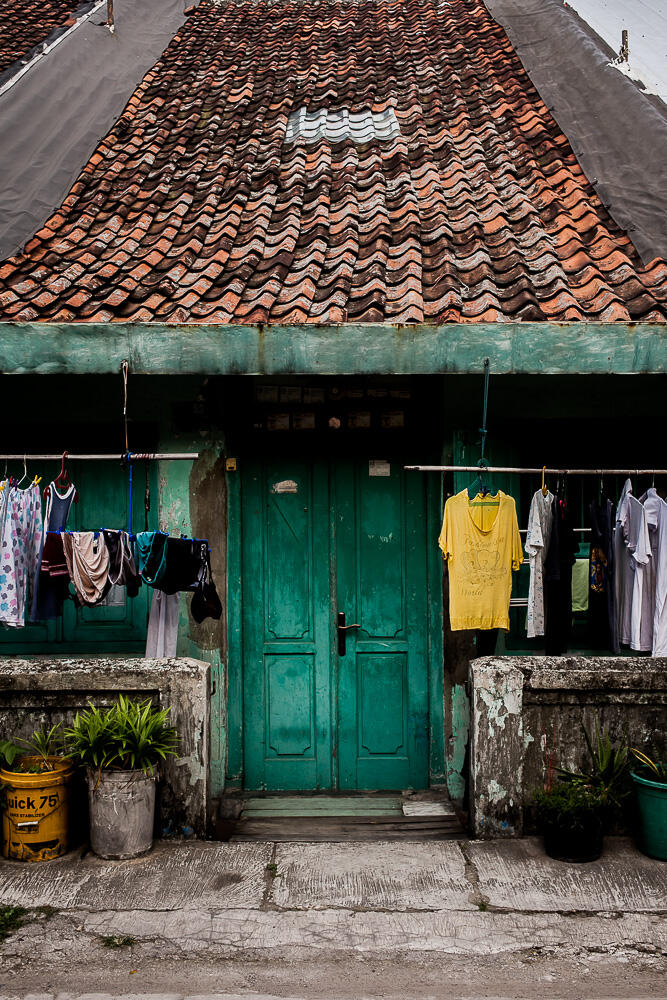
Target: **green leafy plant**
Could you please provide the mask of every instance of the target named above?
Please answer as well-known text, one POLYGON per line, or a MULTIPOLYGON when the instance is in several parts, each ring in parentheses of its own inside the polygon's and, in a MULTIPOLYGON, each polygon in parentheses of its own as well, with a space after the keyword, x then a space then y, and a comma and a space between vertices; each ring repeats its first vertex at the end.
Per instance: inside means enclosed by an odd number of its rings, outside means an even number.
POLYGON ((65 732, 67 755, 82 764, 96 769, 141 770, 145 773, 152 773, 155 766, 169 756, 177 753, 179 738, 175 728, 169 724, 169 709, 156 709, 149 700, 135 701, 121 694, 117 703, 102 711, 91 704, 88 709, 77 713, 71 725, 65 732))
POLYGON ((636 748, 631 748, 631 752, 639 763, 639 767, 635 768, 639 776, 651 781, 659 783, 667 783, 667 758, 652 751, 653 756, 651 757, 636 748))
POLYGON ((83 765, 98 769, 112 767, 116 759, 118 751, 113 707, 102 711, 91 704, 88 709, 76 713, 71 725, 64 732, 66 755, 83 765))
POLYGON ((25 908, 18 906, 0 906, 0 941, 4 940, 14 931, 21 927, 25 922, 29 912, 25 908))
POLYGON ((588 753, 588 767, 579 771, 557 768, 557 774, 560 781, 591 790, 597 794, 603 807, 614 810, 620 808, 624 799, 629 795, 631 790, 629 771, 629 749, 626 736, 615 744, 607 731, 601 729, 596 718, 594 740, 584 725, 582 727, 588 753))
POLYGON ((11 767, 16 759, 23 755, 25 751, 22 748, 8 740, 0 740, 0 764, 4 767, 11 767))
MULTIPOLYGON (((63 748, 62 721, 48 729, 44 725, 35 731, 33 735, 29 740, 20 739, 17 741, 27 748, 27 757, 38 757, 40 761, 39 770, 44 771, 53 770, 53 765, 50 759, 63 754, 63 748)), ((21 770, 26 769, 21 766, 21 770)))
POLYGON ((574 832, 587 832, 592 825, 599 823, 604 804, 601 794, 592 788, 575 783, 556 785, 552 790, 541 790, 535 793, 533 800, 536 823, 541 830, 559 828, 574 832))
POLYGON ((108 935, 101 937, 101 943, 105 948, 116 949, 133 946, 136 942, 136 940, 133 936, 127 935, 108 935))

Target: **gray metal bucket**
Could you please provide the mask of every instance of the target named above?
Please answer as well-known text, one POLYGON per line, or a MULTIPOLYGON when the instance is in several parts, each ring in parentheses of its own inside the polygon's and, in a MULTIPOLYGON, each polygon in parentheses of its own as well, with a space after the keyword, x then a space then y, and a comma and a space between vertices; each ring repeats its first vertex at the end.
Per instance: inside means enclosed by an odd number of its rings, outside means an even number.
POLYGON ((151 850, 153 840, 156 775, 146 775, 141 771, 99 771, 88 768, 87 775, 90 815, 90 833, 92 850, 100 857, 107 859, 126 859, 136 857, 151 850))

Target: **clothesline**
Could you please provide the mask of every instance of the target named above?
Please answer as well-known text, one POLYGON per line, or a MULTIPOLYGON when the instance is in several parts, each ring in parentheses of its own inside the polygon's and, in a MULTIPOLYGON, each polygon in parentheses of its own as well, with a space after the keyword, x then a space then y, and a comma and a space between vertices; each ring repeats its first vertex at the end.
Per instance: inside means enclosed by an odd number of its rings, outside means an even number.
POLYGON ((403 467, 407 471, 438 472, 469 472, 530 474, 561 475, 617 475, 621 476, 640 475, 667 475, 667 469, 603 469, 598 469, 530 468, 469 465, 407 465, 403 467))
MULTIPOLYGON (((131 461, 129 462, 160 460, 195 460, 199 458, 199 453, 146 453, 130 452, 126 454, 78 454, 68 453, 67 460, 101 461, 105 460, 116 461, 131 461)), ((40 454, 0 455, 0 461, 61 461, 62 453, 57 454, 40 454)))

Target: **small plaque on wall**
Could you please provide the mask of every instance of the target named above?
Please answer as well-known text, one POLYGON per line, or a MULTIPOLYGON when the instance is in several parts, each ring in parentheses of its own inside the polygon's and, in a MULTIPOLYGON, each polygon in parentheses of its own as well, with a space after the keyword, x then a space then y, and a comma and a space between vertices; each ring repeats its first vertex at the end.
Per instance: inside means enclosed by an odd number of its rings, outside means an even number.
POLYGON ((390 463, 384 460, 369 460, 369 477, 389 477, 391 473, 390 467, 390 463))
POLYGON ((290 480, 285 480, 273 484, 271 492, 275 494, 298 494, 298 485, 296 481, 290 480))

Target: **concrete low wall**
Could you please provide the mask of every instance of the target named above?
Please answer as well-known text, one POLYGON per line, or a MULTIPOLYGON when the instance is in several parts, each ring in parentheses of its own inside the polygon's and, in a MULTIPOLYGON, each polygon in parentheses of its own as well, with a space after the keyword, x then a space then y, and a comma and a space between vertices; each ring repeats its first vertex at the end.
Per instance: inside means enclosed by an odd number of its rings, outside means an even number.
POLYGON ((176 833, 189 829, 201 837, 206 834, 209 791, 210 666, 202 661, 186 658, 152 660, 127 658, 55 659, 24 660, 7 657, 0 660, 0 738, 29 738, 42 723, 50 726, 60 721, 69 723, 77 711, 90 705, 107 706, 121 693, 136 697, 151 698, 156 705, 171 709, 171 718, 181 737, 179 756, 170 758, 160 767, 160 826, 176 833))
POLYGON ((544 786, 545 749, 559 766, 576 767, 583 765, 587 756, 581 722, 592 732, 596 720, 614 736, 620 737, 626 730, 631 743, 640 746, 664 733, 667 714, 667 659, 640 657, 514 657, 486 657, 471 662, 469 672, 471 707, 470 760, 470 811, 472 828, 477 837, 514 837, 524 833, 524 803, 534 791, 544 786))

